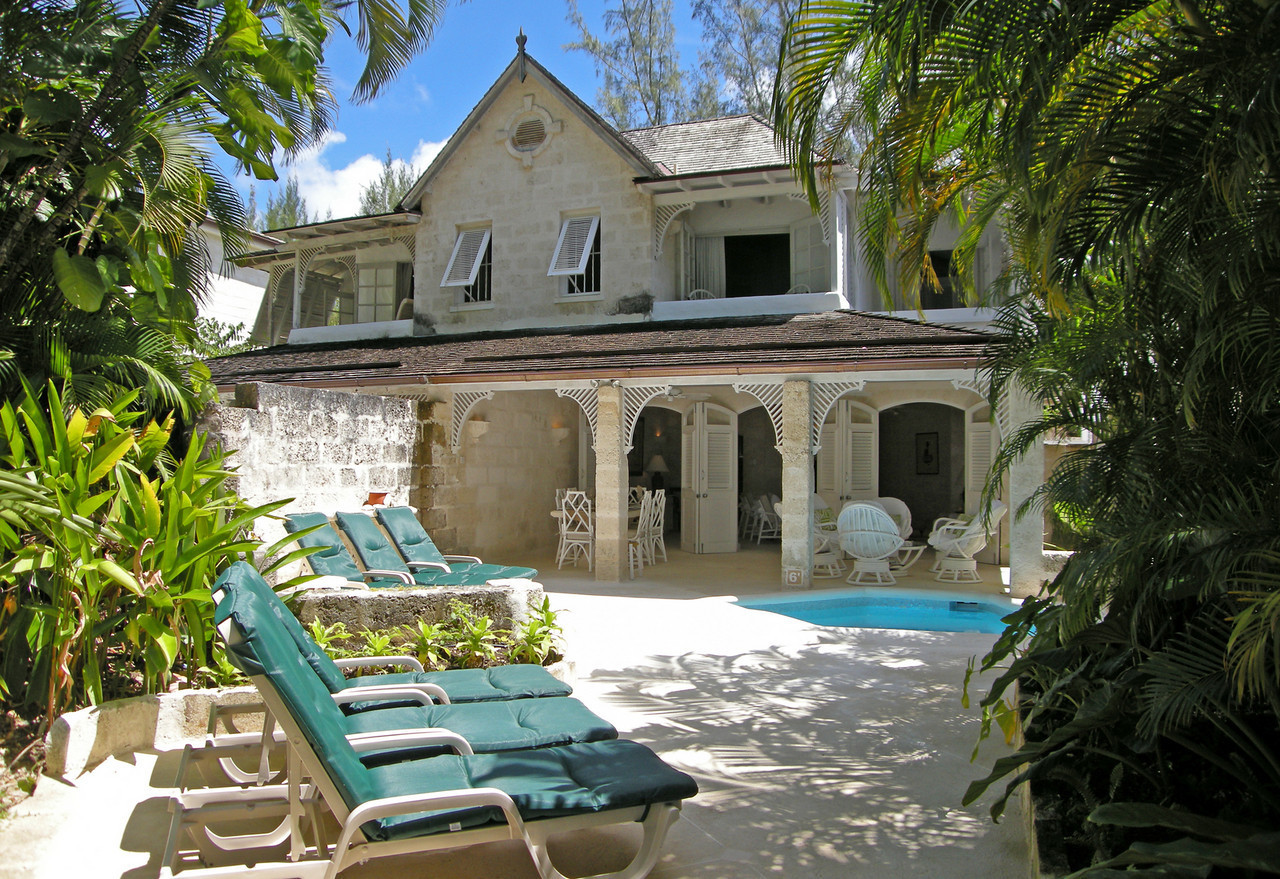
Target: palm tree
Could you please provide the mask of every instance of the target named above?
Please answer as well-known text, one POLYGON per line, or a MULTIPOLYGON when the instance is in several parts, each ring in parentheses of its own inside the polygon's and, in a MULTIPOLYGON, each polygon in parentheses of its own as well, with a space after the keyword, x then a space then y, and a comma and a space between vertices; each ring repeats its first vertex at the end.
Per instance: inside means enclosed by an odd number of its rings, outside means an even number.
MULTIPOLYGON (((984 662, 1011 662, 986 704, 1019 679, 1030 693, 1028 745, 973 787, 972 796, 998 778, 1035 778, 1076 792, 1082 825, 1088 798, 1156 802, 1264 827, 1280 818, 1280 757, 1271 745, 1280 731, 1276 626, 1280 621, 1280 498, 1276 476, 1280 358, 1280 115, 1274 111, 1280 53, 1280 17, 1268 3, 1232 2, 832 2, 804 3, 786 31, 773 110, 809 194, 817 195, 837 131, 821 125, 824 93, 843 76, 857 82, 860 114, 876 134, 859 164, 869 191, 859 229, 871 253, 903 263, 904 290, 929 279, 928 238, 937 221, 950 214, 965 226, 957 259, 968 264, 982 228, 999 221, 1010 243, 1009 302, 999 321, 1006 335, 990 361, 994 395, 1016 384, 1045 400, 1045 415, 1006 440, 989 492, 997 488, 1000 469, 1048 431, 1088 431, 1097 442, 1064 459, 1038 496, 1081 531, 1081 550, 984 662)), ((1095 858, 1106 858, 1131 838, 1094 822, 1095 858)), ((1164 817, 1144 824, 1129 814, 1120 823, 1190 827, 1164 817)))
POLYGON ((245 241, 247 221, 241 201, 212 158, 215 146, 260 179, 275 179, 274 156, 304 148, 326 130, 333 104, 323 65, 325 42, 347 15, 359 20, 355 38, 367 61, 354 93, 357 100, 371 99, 429 40, 445 0, 406 0, 406 5, 368 0, 207 3, 190 0, 148 0, 131 13, 109 0, 38 0, 9 6, 0 16, 0 306, 0 383, 8 396, 17 392, 23 373, 36 381, 49 374, 68 382, 70 399, 97 403, 110 398, 119 378, 102 367, 123 355, 129 382, 143 378, 152 404, 172 409, 189 405, 194 381, 179 352, 189 340, 208 265, 195 229, 211 215, 231 252, 245 241))

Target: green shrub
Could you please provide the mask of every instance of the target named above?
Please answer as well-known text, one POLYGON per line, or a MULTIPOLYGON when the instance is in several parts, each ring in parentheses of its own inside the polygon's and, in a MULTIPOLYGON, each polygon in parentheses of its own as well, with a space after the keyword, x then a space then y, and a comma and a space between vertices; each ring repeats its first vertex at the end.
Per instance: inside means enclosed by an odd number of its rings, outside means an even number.
POLYGON ((351 635, 341 621, 326 626, 316 619, 307 626, 318 644, 336 657, 383 655, 401 653, 414 654, 429 671, 451 668, 480 668, 517 662, 546 665, 561 659, 561 628, 547 598, 514 633, 496 628, 490 617, 478 614, 467 604, 459 600, 451 601, 449 618, 439 623, 422 621, 390 630, 361 630, 351 635))
POLYGON ((165 689, 180 675, 192 684, 220 666, 213 638, 211 585, 222 568, 262 547, 248 532, 256 517, 268 515, 288 501, 251 508, 227 487, 226 453, 194 434, 179 457, 170 452, 174 421, 139 423, 134 391, 87 415, 77 408, 64 409, 58 390, 49 384, 43 404, 29 387, 22 402, 0 405, 0 520, 0 546, 4 551, 0 566, 0 697, 42 710, 49 720, 68 708, 103 701, 105 671, 139 677, 147 693, 165 689))

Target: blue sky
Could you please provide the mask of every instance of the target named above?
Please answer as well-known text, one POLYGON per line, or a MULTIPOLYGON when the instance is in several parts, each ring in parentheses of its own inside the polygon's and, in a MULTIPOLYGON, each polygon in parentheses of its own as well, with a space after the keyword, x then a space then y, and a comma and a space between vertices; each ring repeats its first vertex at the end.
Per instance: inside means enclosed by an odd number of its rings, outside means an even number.
MULTIPOLYGON (((312 211, 337 218, 358 213, 359 191, 376 175, 389 147, 393 156, 422 170, 515 55, 515 38, 521 26, 528 37, 527 51, 588 103, 594 104, 599 81, 591 57, 580 51, 567 51, 562 47, 579 36, 568 20, 565 0, 452 0, 432 43, 375 102, 356 106, 347 101, 361 65, 352 41, 342 36, 329 49, 327 61, 340 107, 331 132, 322 144, 300 156, 292 167, 280 169, 282 179, 291 171, 298 176, 300 191, 312 211)), ((677 0, 675 11, 678 47, 684 66, 696 61, 701 32, 689 16, 688 3, 677 0)), ((580 0, 579 6, 594 32, 601 33, 604 0, 580 0)), ((256 189, 260 209, 276 184, 258 181, 256 189)), ((245 178, 238 181, 246 194, 250 181, 245 178)))

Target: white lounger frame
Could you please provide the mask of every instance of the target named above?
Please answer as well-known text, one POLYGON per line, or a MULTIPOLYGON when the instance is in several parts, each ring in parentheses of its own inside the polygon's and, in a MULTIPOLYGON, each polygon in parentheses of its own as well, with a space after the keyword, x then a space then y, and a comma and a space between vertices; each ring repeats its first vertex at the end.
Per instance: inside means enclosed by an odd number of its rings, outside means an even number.
MULTIPOLYGON (((670 825, 678 818, 682 804, 678 801, 525 822, 508 794, 494 788, 479 788, 379 799, 349 809, 270 682, 264 676, 251 676, 270 714, 279 719, 287 742, 287 783, 283 786, 189 791, 177 794, 170 801, 171 823, 159 879, 243 879, 333 879, 347 867, 375 858, 454 849, 488 842, 521 839, 543 879, 567 879, 553 866, 547 847, 548 837, 566 831, 639 822, 645 835, 635 858, 621 870, 590 879, 641 879, 653 869, 670 825), (372 819, 436 810, 473 808, 479 806, 498 807, 507 823, 381 842, 366 840, 359 826, 372 819), (290 843, 289 860, 182 869, 193 861, 193 854, 180 849, 183 838, 189 836, 206 859, 215 853, 232 854, 290 843), (236 836, 220 835, 210 828, 216 821, 247 817, 256 809, 264 817, 284 816, 272 830, 236 836), (324 838, 320 804, 326 806, 341 828, 335 844, 329 848, 324 838), (310 844, 304 837, 304 818, 313 832, 310 844)), ((398 747, 450 747, 460 754, 472 753, 469 744, 459 735, 441 730, 419 730, 347 736, 357 752, 398 747)), ((235 637, 227 622, 218 628, 229 645, 235 637)))

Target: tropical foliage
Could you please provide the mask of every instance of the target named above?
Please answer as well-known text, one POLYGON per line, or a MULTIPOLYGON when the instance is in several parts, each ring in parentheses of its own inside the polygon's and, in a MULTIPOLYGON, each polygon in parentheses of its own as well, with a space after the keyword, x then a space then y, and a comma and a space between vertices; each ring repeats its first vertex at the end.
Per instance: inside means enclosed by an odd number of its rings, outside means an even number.
POLYGON ((6 5, 0 15, 0 360, 0 395, 20 397, 23 376, 37 387, 55 377, 72 403, 104 407, 123 389, 143 388, 140 404, 160 412, 191 407, 198 378, 183 355, 209 266, 195 229, 212 215, 230 254, 243 244, 246 219, 238 197, 213 160, 215 148, 260 179, 274 179, 277 157, 304 147, 324 132, 333 103, 323 65, 325 44, 349 12, 359 20, 356 40, 368 61, 356 87, 356 99, 370 98, 428 41, 444 2, 407 0, 407 6, 375 0, 155 0, 127 5, 104 0, 34 0, 6 5))
POLYGON ((1280 525, 1277 486, 1280 337, 1280 6, 1258 2, 913 2, 806 2, 788 28, 774 114, 813 197, 823 186, 824 170, 840 132, 824 124, 822 96, 841 77, 857 83, 860 112, 876 134, 859 163, 868 186, 859 231, 870 252, 901 264, 904 292, 935 282, 926 252, 937 224, 952 218, 964 229, 954 261, 969 270, 981 230, 999 221, 1012 255, 1004 281, 1011 298, 999 321, 1005 337, 991 361, 992 395, 1020 391, 1045 400, 1044 415, 1006 439, 989 493, 999 489, 998 473, 1039 437, 1064 430, 1096 440, 1065 458, 1024 514, 1050 507, 1079 531, 1078 550, 1041 599, 1029 601, 983 663, 1005 669, 984 703, 988 711, 1019 697, 1027 742, 969 790, 970 800, 1001 779, 1011 788, 1027 778, 1056 795, 1079 867, 1166 876, 1280 873, 1280 640, 1280 525))
POLYGON ((73 406, 64 411, 59 392, 50 385, 42 398, 29 389, 22 401, 0 406, 0 701, 42 710, 50 720, 68 706, 100 702, 111 692, 107 677, 136 674, 146 693, 164 689, 179 675, 191 684, 218 664, 212 633, 211 583, 226 564, 265 548, 248 533, 254 522, 285 502, 251 508, 229 490, 224 454, 194 435, 179 455, 169 453, 174 421, 145 421, 132 410, 135 394, 124 395, 107 407, 87 413, 73 406))
POLYGON ((448 617, 437 624, 422 620, 390 630, 360 629, 352 633, 341 620, 327 625, 314 618, 309 626, 311 636, 327 652, 336 657, 371 656, 408 652, 417 657, 427 669, 469 668, 486 667, 514 662, 547 665, 562 659, 560 652, 562 629, 548 599, 544 598, 542 604, 512 631, 496 628, 491 618, 478 612, 461 600, 451 601, 448 617))

